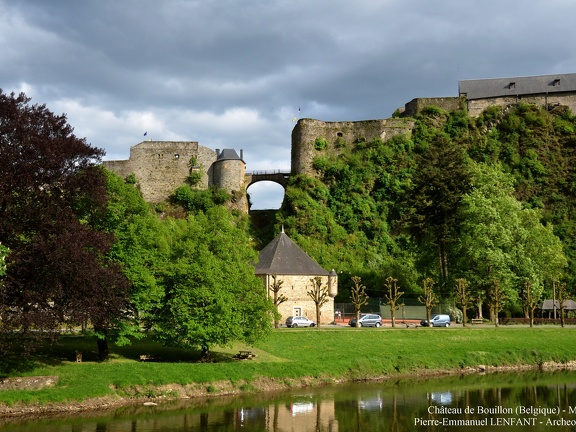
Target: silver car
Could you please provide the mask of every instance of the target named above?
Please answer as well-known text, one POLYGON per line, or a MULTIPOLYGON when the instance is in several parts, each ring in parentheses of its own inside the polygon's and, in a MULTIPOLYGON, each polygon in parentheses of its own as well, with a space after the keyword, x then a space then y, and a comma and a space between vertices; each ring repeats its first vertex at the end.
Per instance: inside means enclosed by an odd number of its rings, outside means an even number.
MULTIPOLYGON (((380 315, 374 314, 362 314, 359 319, 359 327, 367 327, 371 326, 378 327, 382 326, 382 319, 380 315)), ((349 326, 356 327, 356 319, 352 318, 349 322, 349 326)))
POLYGON ((301 316, 291 316, 287 318, 286 322, 286 326, 295 328, 298 327, 315 327, 316 323, 313 321, 305 317, 301 316))

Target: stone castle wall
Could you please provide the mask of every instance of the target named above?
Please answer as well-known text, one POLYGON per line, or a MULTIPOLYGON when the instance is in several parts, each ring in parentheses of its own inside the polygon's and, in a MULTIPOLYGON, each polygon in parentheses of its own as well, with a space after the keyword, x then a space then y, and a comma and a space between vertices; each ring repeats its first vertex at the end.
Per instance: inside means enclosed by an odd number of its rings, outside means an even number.
POLYGON ((420 113, 423 109, 429 106, 434 106, 449 111, 458 110, 466 98, 452 97, 440 97, 436 98, 416 98, 405 104, 403 115, 413 117, 420 113))
MULTIPOLYGON (((414 126, 414 120, 410 118, 421 112, 425 107, 434 106, 450 111, 466 107, 469 115, 474 117, 490 106, 504 106, 513 105, 521 101, 547 107, 558 105, 568 106, 572 112, 576 113, 576 92, 567 91, 560 93, 491 97, 469 100, 465 97, 416 98, 406 104, 402 118, 395 118, 375 120, 339 122, 328 122, 312 119, 300 119, 292 131, 291 166, 291 174, 306 174, 312 176, 317 175, 312 165, 315 157, 323 155, 338 154, 344 146, 350 147, 361 141, 370 141, 378 137, 385 141, 396 135, 403 134, 410 134, 414 126), (315 142, 319 137, 327 142, 325 148, 316 148, 315 142)), ((218 159, 218 152, 199 145, 195 142, 146 141, 138 144, 130 149, 130 159, 123 161, 105 161, 104 166, 124 178, 133 173, 136 177, 145 200, 152 203, 165 201, 179 186, 184 185, 191 170, 190 160, 194 157, 197 167, 195 171, 202 173, 201 181, 194 187, 205 189, 213 185, 226 190, 233 195, 232 207, 248 213, 248 205, 246 197, 245 165, 242 159, 218 159)))
POLYGON ((191 169, 191 159, 195 160, 203 176, 196 187, 207 188, 210 182, 212 164, 216 159, 216 152, 202 146, 195 142, 146 141, 131 147, 129 160, 121 161, 105 161, 103 166, 124 178, 131 174, 135 174, 140 189, 145 200, 154 203, 165 201, 178 187, 185 183, 191 169))
POLYGON ((300 119, 292 131, 291 174, 307 174, 313 176, 317 175, 312 166, 313 159, 320 155, 340 152, 343 145, 352 146, 361 140, 368 141, 379 138, 385 141, 398 134, 409 134, 415 124, 411 119, 397 118, 374 120, 351 122, 327 122, 311 119, 300 119), (322 138, 328 142, 326 149, 317 150, 314 144, 317 138, 322 138))
POLYGON ((104 161, 103 165, 123 178, 135 174, 140 189, 144 198, 147 202, 156 203, 166 201, 177 188, 186 183, 188 177, 192 171, 201 173, 201 179, 194 187, 200 189, 207 189, 213 185, 224 189, 233 194, 235 198, 232 206, 243 211, 247 212, 247 201, 245 197, 244 182, 245 163, 239 159, 217 161, 218 153, 195 142, 146 141, 131 147, 129 160, 117 161, 104 161))
POLYGON ((514 105, 521 102, 547 107, 561 105, 567 106, 573 113, 576 113, 576 92, 568 92, 560 94, 544 94, 521 96, 511 96, 477 99, 467 101, 467 106, 468 114, 472 117, 476 117, 481 114, 482 111, 492 106, 504 106, 514 105))

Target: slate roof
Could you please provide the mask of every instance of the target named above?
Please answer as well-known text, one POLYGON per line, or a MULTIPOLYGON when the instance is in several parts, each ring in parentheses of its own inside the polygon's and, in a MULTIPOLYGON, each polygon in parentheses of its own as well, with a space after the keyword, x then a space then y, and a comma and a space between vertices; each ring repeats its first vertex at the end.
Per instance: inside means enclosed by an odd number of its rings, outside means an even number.
POLYGON ((224 149, 218 154, 217 159, 218 161, 225 160, 239 160, 241 159, 238 155, 234 149, 224 149))
POLYGON ((268 244, 265 248, 260 251, 258 264, 255 267, 255 275, 275 274, 282 275, 299 275, 326 276, 330 273, 323 269, 282 231, 277 237, 268 244))
MULTIPOLYGON (((554 301, 552 300, 545 300, 540 304, 540 309, 545 310, 554 310, 553 305, 554 301)), ((576 310, 576 302, 570 299, 564 301, 564 309, 567 310, 576 310)), ((560 303, 557 299, 555 302, 556 306, 556 310, 560 310, 560 303)))
POLYGON ((542 76, 520 77, 488 79, 472 80, 465 80, 459 81, 459 95, 466 95, 468 100, 496 97, 511 96, 518 96, 551 93, 559 93, 576 91, 576 73, 569 74, 547 75, 542 76))

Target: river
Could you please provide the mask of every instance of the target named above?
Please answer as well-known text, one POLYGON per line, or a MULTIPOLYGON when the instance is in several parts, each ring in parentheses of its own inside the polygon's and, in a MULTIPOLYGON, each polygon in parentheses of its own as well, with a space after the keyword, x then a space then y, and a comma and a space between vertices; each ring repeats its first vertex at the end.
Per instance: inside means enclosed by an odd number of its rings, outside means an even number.
POLYGON ((5 432, 167 432, 193 431, 212 432, 236 431, 275 432, 438 431, 559 431, 576 431, 576 372, 560 371, 552 373, 537 372, 509 374, 468 375, 422 381, 405 379, 374 383, 360 383, 296 389, 286 392, 161 402, 154 406, 131 406, 100 413, 88 413, 23 421, 15 418, 0 419, 0 431, 5 432))

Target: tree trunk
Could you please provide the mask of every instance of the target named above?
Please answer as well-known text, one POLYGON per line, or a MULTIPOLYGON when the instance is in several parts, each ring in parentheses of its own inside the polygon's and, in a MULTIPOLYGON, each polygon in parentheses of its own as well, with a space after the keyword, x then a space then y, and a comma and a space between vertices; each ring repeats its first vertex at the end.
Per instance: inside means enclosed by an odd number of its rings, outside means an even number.
POLYGON ((202 346, 201 349, 201 361, 207 362, 211 361, 211 357, 209 347, 205 346, 202 346))
POLYGON ((439 240, 438 245, 438 255, 440 270, 440 293, 446 296, 447 292, 446 286, 448 278, 448 261, 447 257, 446 246, 444 240, 439 240))
POLYGON ((109 348, 107 338, 105 335, 104 337, 100 338, 100 336, 97 340, 98 352, 98 356, 100 362, 105 361, 109 359, 109 348))

